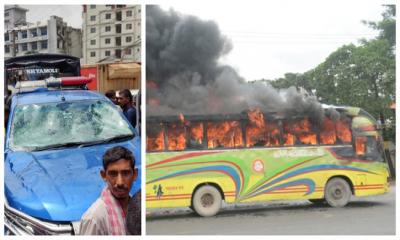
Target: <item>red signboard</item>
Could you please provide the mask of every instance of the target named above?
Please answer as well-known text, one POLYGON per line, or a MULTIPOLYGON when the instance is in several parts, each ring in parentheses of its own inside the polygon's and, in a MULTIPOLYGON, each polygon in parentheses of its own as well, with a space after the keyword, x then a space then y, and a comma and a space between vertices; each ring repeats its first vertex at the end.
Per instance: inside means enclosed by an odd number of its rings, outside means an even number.
POLYGON ((97 91, 97 67, 95 66, 91 67, 87 67, 83 66, 81 68, 81 76, 92 77, 96 78, 93 80, 88 84, 87 85, 89 89, 90 90, 97 91))

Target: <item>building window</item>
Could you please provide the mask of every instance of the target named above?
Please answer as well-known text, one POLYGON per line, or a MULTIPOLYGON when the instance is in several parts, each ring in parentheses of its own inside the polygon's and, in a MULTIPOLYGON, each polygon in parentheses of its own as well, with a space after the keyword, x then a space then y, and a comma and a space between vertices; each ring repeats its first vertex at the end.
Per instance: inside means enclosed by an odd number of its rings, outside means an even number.
POLYGON ((126 41, 127 43, 132 41, 132 37, 131 36, 127 36, 126 39, 126 41))
POLYGON ((25 30, 23 31, 22 32, 22 36, 23 40, 25 38, 27 38, 27 31, 25 30))
POLYGON ((28 50, 27 43, 22 43, 24 44, 21 44, 22 51, 27 51, 28 50))
POLYGON ((40 28, 41 36, 43 36, 47 35, 47 27, 42 27, 40 28))
POLYGON ((140 48, 136 48, 137 52, 140 52, 140 48))
POLYGON ((5 41, 9 41, 9 34, 7 32, 5 35, 5 41))
POLYGON ((5 53, 9 53, 10 52, 10 48, 7 44, 5 47, 5 53))
POLYGON ((105 40, 105 44, 110 44, 111 43, 111 39, 110 38, 106 38, 105 40))
POLYGON ((116 20, 118 21, 122 21, 122 12, 118 11, 120 12, 116 12, 116 20))
POLYGON ((37 35, 37 29, 31 29, 30 32, 32 37, 36 37, 37 35))
POLYGON ((96 5, 90 5, 90 9, 96 9, 96 5))
POLYGON ((110 32, 111 30, 111 26, 106 26, 105 28, 105 32, 110 32))
POLYGON ((95 33, 96 32, 96 28, 95 27, 91 27, 93 28, 90 28, 90 33, 95 33))
POLYGON ((115 52, 115 57, 117 58, 121 58, 121 49, 116 49, 115 52))
POLYGON ((41 44, 41 49, 47 49, 47 39, 46 41, 42 41, 41 44))
POLYGON ((131 17, 132 16, 132 12, 133 11, 129 10, 127 11, 126 12, 126 17, 131 17))
POLYGON ((132 28, 132 24, 130 23, 128 24, 126 24, 126 30, 131 30, 132 28))
POLYGON ((37 48, 37 42, 32 42, 31 45, 31 49, 33 50, 37 50, 38 46, 37 48))
POLYGON ((137 38, 139 41, 141 39, 140 35, 138 35, 137 38))
POLYGON ((9 16, 9 12, 5 12, 5 15, 3 16, 8 17, 9 16))
POLYGON ((132 53, 132 49, 131 48, 127 48, 126 50, 125 48, 125 54, 127 55, 131 55, 132 53))
POLYGON ((105 52, 105 56, 110 56, 111 54, 112 53, 108 50, 106 51, 105 52))
POLYGON ((106 13, 105 18, 106 19, 111 19, 111 13, 106 13))
POLYGON ((121 33, 121 24, 117 24, 116 23, 115 28, 116 33, 121 33))
POLYGON ((96 56, 96 52, 95 51, 91 51, 93 52, 90 52, 90 57, 95 57, 96 56))
POLYGON ((95 45, 96 44, 96 40, 94 39, 95 40, 90 40, 90 45, 95 45))
POLYGON ((90 21, 96 21, 96 17, 97 16, 94 15, 90 16, 90 21))

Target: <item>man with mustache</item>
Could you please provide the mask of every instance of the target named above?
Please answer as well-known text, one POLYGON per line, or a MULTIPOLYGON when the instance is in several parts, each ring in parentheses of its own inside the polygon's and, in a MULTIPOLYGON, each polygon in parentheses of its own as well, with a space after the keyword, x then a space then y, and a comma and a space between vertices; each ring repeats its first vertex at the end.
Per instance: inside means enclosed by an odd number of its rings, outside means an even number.
POLYGON ((100 171, 101 176, 107 185, 103 190, 100 196, 85 213, 82 217, 81 221, 79 235, 127 235, 127 230, 126 217, 128 210, 128 204, 131 198, 129 194, 131 187, 137 176, 137 169, 134 168, 135 160, 131 152, 127 149, 123 147, 118 146, 107 150, 103 157, 103 170, 100 171))

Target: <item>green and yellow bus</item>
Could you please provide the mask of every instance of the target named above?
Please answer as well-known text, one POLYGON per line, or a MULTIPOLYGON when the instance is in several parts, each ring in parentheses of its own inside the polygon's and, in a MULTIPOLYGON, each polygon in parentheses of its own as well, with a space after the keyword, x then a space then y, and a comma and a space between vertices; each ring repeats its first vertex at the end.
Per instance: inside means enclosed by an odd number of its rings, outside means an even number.
POLYGON ((324 109, 326 115, 319 121, 304 116, 284 117, 278 113, 266 113, 256 109, 242 114, 190 116, 153 116, 147 118, 146 193, 146 204, 148 208, 179 207, 189 207, 201 216, 213 216, 220 210, 222 201, 229 203, 239 203, 275 200, 306 199, 316 203, 326 203, 334 207, 344 207, 349 201, 351 196, 367 196, 388 193, 388 169, 382 150, 382 140, 376 120, 362 109, 353 107, 334 107, 338 115, 328 114, 328 108, 324 109))

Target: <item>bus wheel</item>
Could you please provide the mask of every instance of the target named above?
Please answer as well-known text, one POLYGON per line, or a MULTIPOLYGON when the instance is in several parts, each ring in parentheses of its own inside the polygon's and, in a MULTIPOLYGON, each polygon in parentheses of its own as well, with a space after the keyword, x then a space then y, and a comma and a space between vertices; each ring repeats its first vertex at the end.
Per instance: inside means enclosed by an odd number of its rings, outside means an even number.
POLYGON ((192 206, 195 212, 201 216, 205 217, 214 216, 218 212, 221 207, 222 202, 222 198, 220 192, 214 187, 209 185, 205 185, 197 189, 193 196, 192 202, 192 206))
POLYGON ((346 205, 350 200, 351 194, 351 190, 349 184, 344 179, 335 177, 330 180, 329 180, 325 187, 325 199, 328 204, 333 207, 342 207, 346 205))

